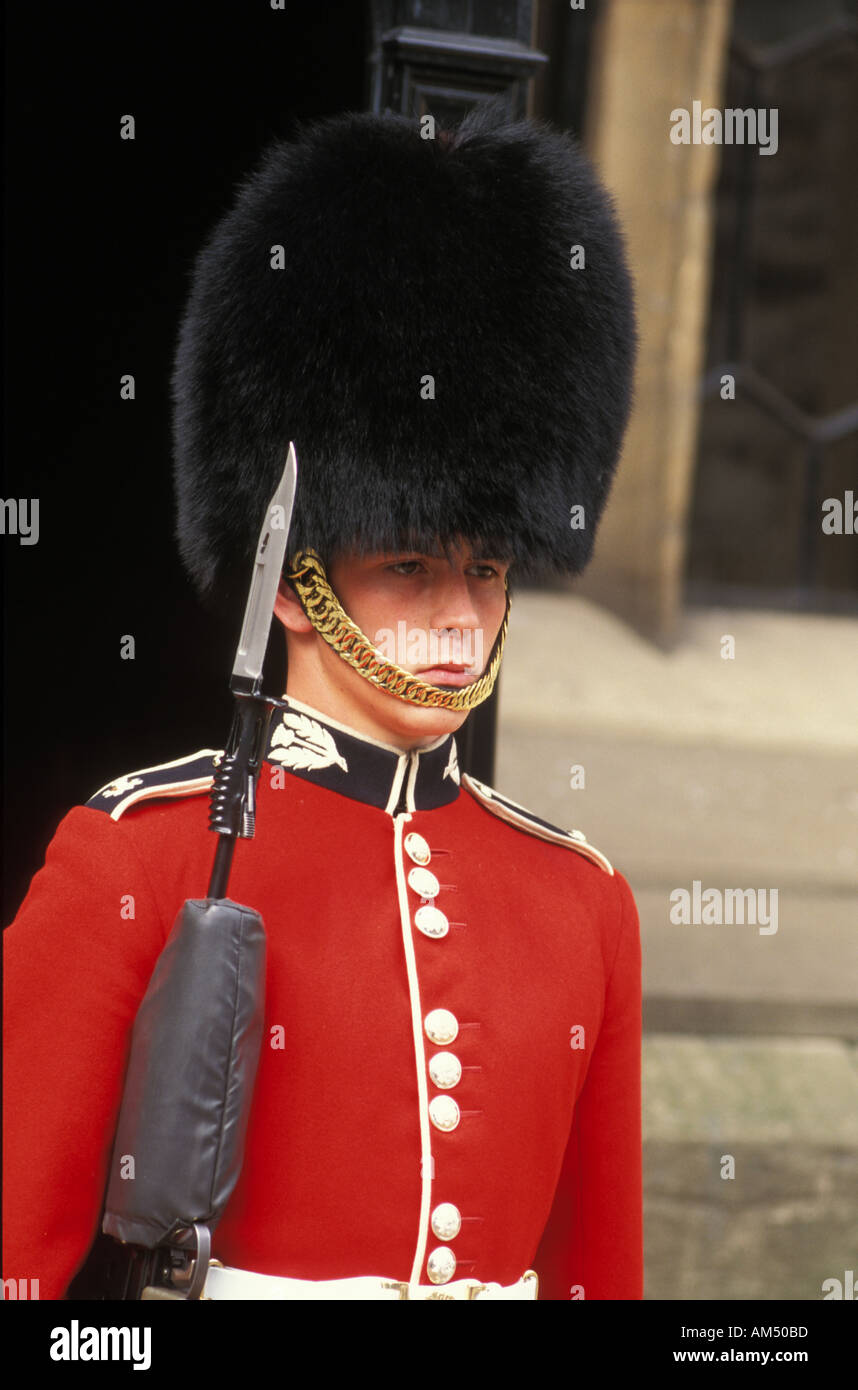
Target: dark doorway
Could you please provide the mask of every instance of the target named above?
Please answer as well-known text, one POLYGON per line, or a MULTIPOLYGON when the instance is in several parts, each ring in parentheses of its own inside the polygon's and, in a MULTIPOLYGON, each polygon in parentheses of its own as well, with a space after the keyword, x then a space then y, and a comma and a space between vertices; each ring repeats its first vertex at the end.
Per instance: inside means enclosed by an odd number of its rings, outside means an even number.
POLYGON ((232 188, 272 138, 288 135, 299 120, 366 106, 369 7, 358 0, 291 0, 281 9, 244 3, 37 6, 18 0, 6 12, 7 313, 6 498, 39 499, 39 537, 5 534, 6 921, 15 911, 61 815, 116 775, 223 743, 230 715, 227 680, 237 633, 222 628, 196 604, 174 547, 170 463, 169 380, 176 328, 192 262, 205 234, 229 203, 232 188), (135 139, 120 138, 122 117, 134 116, 135 139), (120 380, 134 377, 134 400, 120 399, 120 380), (134 638, 134 659, 122 659, 122 640, 134 638))

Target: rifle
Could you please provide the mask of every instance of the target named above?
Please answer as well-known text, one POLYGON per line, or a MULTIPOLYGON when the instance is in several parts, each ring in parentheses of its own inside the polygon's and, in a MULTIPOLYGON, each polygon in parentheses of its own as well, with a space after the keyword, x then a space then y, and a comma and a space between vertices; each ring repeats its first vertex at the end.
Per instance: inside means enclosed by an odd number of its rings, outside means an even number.
POLYGON ((98 1292, 92 1293, 92 1268, 72 1285, 68 1296, 115 1300, 200 1299, 211 1255, 211 1237, 239 1177, 262 1038, 265 990, 265 930, 259 913, 226 897, 236 840, 254 837, 256 786, 266 748, 271 712, 283 702, 262 693, 262 670, 287 543, 297 481, 295 446, 290 444, 284 471, 263 521, 230 687, 236 701, 232 725, 211 793, 209 827, 219 837, 206 899, 188 900, 180 909, 136 1015, 102 1221, 103 1236, 94 1248, 98 1292))

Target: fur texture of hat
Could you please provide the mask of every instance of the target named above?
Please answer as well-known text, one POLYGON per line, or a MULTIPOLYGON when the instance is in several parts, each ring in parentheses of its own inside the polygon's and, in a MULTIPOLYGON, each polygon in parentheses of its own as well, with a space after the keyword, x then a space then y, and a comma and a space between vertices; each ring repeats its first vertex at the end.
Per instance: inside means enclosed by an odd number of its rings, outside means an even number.
POLYGON ((312 546, 326 559, 340 550, 434 552, 465 537, 483 554, 512 560, 523 573, 580 572, 588 560, 619 452, 630 404, 635 335, 631 286, 618 225, 609 198, 572 138, 529 122, 508 123, 493 106, 475 109, 456 130, 424 139, 416 119, 360 114, 332 118, 270 148, 200 253, 181 329, 173 379, 175 468, 180 552, 200 594, 242 592, 248 583, 254 545, 291 439, 296 445, 300 477, 289 552, 312 546), (573 527, 571 508, 584 507, 584 526, 573 527))

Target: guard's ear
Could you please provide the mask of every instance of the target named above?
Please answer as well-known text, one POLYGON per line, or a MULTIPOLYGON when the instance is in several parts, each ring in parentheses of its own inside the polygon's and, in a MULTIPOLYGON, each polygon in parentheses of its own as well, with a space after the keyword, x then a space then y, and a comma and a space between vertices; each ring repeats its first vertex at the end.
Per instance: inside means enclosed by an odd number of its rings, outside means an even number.
POLYGON ((307 633, 312 631, 312 625, 304 611, 297 596, 288 581, 281 577, 274 605, 274 613, 287 631, 295 633, 307 633))

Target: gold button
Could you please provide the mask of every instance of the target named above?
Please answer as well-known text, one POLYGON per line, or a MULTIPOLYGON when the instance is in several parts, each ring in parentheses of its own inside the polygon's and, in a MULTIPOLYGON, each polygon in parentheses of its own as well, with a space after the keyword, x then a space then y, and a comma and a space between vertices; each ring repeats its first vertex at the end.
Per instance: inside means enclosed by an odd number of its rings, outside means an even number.
POLYGON ((430 1060, 428 1066, 430 1076, 434 1084, 440 1089, 449 1089, 457 1085, 462 1075, 462 1065, 458 1058, 451 1052, 445 1051, 434 1054, 430 1060))
POLYGON ((419 930, 428 937, 439 939, 446 936, 449 930, 449 923, 445 914, 438 909, 431 905, 424 905, 416 910, 414 921, 419 930))
POLYGON ((434 1284, 445 1284, 452 1278, 456 1268, 456 1258, 452 1251, 449 1247, 439 1247, 430 1253, 427 1260, 427 1272, 430 1282, 434 1284))
POLYGON ((423 898, 433 898, 437 896, 440 890, 440 884, 434 873, 426 868, 416 867, 408 873, 408 882, 413 891, 423 898))
POLYGON ((431 852, 427 842, 422 836, 416 833, 409 833, 404 840, 404 845, 406 852, 412 861, 417 865, 424 866, 430 862, 431 852))
POLYGON ((458 1034, 459 1028, 458 1021, 453 1013, 445 1009, 435 1009, 425 1016, 424 1027, 429 1039, 438 1046, 445 1046, 453 1042, 458 1034))
POLYGON ((430 1118, 435 1127, 444 1132, 449 1132, 455 1129, 460 1121, 460 1112, 459 1107, 455 1100, 449 1095, 439 1095, 434 1097, 429 1106, 429 1112, 430 1118))
POLYGON ((438 1239, 450 1241, 455 1238, 461 1230, 461 1215, 457 1207, 451 1203, 441 1203, 433 1211, 431 1217, 431 1227, 433 1232, 438 1239))

